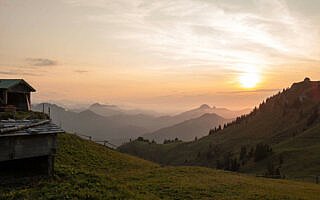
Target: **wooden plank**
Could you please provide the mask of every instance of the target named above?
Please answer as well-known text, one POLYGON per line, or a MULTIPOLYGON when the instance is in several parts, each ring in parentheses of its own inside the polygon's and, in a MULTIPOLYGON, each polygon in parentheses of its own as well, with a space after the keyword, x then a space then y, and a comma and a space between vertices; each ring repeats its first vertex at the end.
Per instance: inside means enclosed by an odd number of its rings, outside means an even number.
POLYGON ((8 103, 8 95, 6 90, 4 91, 3 92, 3 96, 4 104, 7 105, 8 103))
POLYGON ((49 135, 37 135, 39 136, 29 137, 20 137, 16 140, 15 151, 15 159, 17 159, 29 157, 35 157, 39 156, 50 155, 54 152, 51 150, 56 148, 55 144, 53 140, 53 136, 49 135))
POLYGON ((50 123, 50 120, 43 120, 43 121, 32 123, 25 124, 21 124, 17 123, 16 126, 4 128, 0 129, 0 134, 4 134, 5 133, 18 131, 30 128, 39 126, 50 123))
POLYGON ((30 93, 26 93, 25 95, 27 106, 27 110, 30 111, 31 109, 31 105, 29 95, 28 94, 30 93))
POLYGON ((49 176, 53 176, 54 172, 54 156, 50 156, 52 155, 48 156, 47 171, 47 175, 49 176))
POLYGON ((54 134, 50 134, 46 135, 41 135, 23 136, 3 138, 0 138, 0 161, 10 160, 15 159, 21 159, 26 158, 43 156, 52 155, 55 153, 56 149, 56 135, 54 134))
POLYGON ((12 155, 14 151, 12 150, 14 150, 10 139, 0 139, 0 161, 2 161, 9 160, 11 155, 12 155))

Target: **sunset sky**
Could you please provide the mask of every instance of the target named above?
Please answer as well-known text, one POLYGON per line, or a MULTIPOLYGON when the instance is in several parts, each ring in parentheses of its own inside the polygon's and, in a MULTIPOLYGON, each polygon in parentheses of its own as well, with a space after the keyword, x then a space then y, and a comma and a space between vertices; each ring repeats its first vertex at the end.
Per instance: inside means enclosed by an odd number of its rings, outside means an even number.
POLYGON ((48 101, 68 105, 87 104, 97 102, 152 109, 164 112, 169 111, 177 111, 197 106, 203 103, 234 109, 252 107, 267 97, 286 87, 307 77, 320 81, 320 1, 315 0, 190 0, 56 0, 0 0, 0 78, 23 78, 32 84, 37 90, 33 97, 34 102, 48 101))

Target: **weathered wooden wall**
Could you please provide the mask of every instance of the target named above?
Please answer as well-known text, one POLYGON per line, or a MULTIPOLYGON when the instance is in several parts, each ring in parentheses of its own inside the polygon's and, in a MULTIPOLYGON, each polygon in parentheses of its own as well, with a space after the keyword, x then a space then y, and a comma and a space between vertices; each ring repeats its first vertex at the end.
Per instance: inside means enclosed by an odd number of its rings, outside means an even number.
POLYGON ((4 137, 0 137, 0 161, 4 161, 8 160, 19 159, 34 157, 44 156, 49 155, 53 155, 56 150, 56 134, 33 134, 35 135, 8 136, 4 137))
POLYGON ((31 135, 20 135, 4 136, 0 136, 0 175, 11 176, 18 176, 41 175, 47 175, 51 176, 54 172, 54 157, 56 150, 57 146, 56 141, 56 134, 35 134, 31 135))

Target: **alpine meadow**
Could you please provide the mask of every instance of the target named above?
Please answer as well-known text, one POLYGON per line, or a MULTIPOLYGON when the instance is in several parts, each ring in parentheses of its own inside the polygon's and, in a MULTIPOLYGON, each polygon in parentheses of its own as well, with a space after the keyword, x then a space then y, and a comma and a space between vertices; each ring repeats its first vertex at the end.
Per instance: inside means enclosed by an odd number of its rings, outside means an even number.
POLYGON ((211 200, 320 200, 320 1, 316 0, 154 0, 0 0, 0 200, 93 200, 126 199, 211 200))

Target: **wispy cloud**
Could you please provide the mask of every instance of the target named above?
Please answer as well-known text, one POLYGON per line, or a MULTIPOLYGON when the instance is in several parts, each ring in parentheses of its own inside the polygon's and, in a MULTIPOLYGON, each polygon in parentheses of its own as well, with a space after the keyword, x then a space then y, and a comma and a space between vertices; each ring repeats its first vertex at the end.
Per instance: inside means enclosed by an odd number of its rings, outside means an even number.
POLYGON ((243 94, 258 93, 268 93, 273 92, 273 93, 282 90, 280 89, 260 89, 256 90, 244 90, 224 92, 217 92, 217 94, 243 94))
POLYGON ((245 64, 254 65, 261 68, 288 62, 288 57, 301 60, 319 59, 320 51, 316 41, 320 42, 319 31, 311 22, 297 13, 291 11, 285 1, 279 0, 262 1, 264 0, 250 1, 254 9, 249 10, 242 6, 242 2, 230 4, 226 1, 222 3, 209 1, 182 0, 172 1, 166 0, 160 1, 128 0, 110 1, 104 0, 94 1, 70 0, 71 5, 95 7, 95 13, 88 13, 85 18, 92 23, 98 23, 108 28, 100 31, 105 38, 116 40, 121 45, 126 44, 126 47, 147 55, 156 57, 174 64, 183 66, 188 65, 202 66, 207 65, 218 65, 233 69, 239 65, 245 64))
MULTIPOLYGON (((30 71, 28 71, 20 69, 9 69, 5 70, 2 70, 0 71, 0 75, 11 76, 39 76, 40 74, 30 71)), ((1 67, 5 68, 6 67, 0 66, 1 67)))
POLYGON ((90 72, 87 70, 75 70, 74 72, 81 74, 90 72))
POLYGON ((57 61, 45 58, 26 58, 26 60, 29 65, 36 66, 52 66, 57 65, 57 61))
POLYGON ((275 92, 280 91, 277 89, 261 90, 249 91, 241 92, 243 91, 225 92, 204 93, 194 94, 188 94, 176 92, 175 94, 161 96, 157 96, 143 99, 136 98, 138 99, 131 101, 134 103, 140 103, 146 105, 151 105, 156 107, 163 106, 163 109, 168 109, 169 106, 173 106, 173 109, 179 108, 183 108, 183 107, 187 108, 191 105, 197 106, 206 103, 219 107, 224 107, 228 106, 230 108, 236 109, 240 109, 246 107, 252 107, 255 105, 259 105, 259 103, 266 99, 267 96, 272 96, 275 92))

